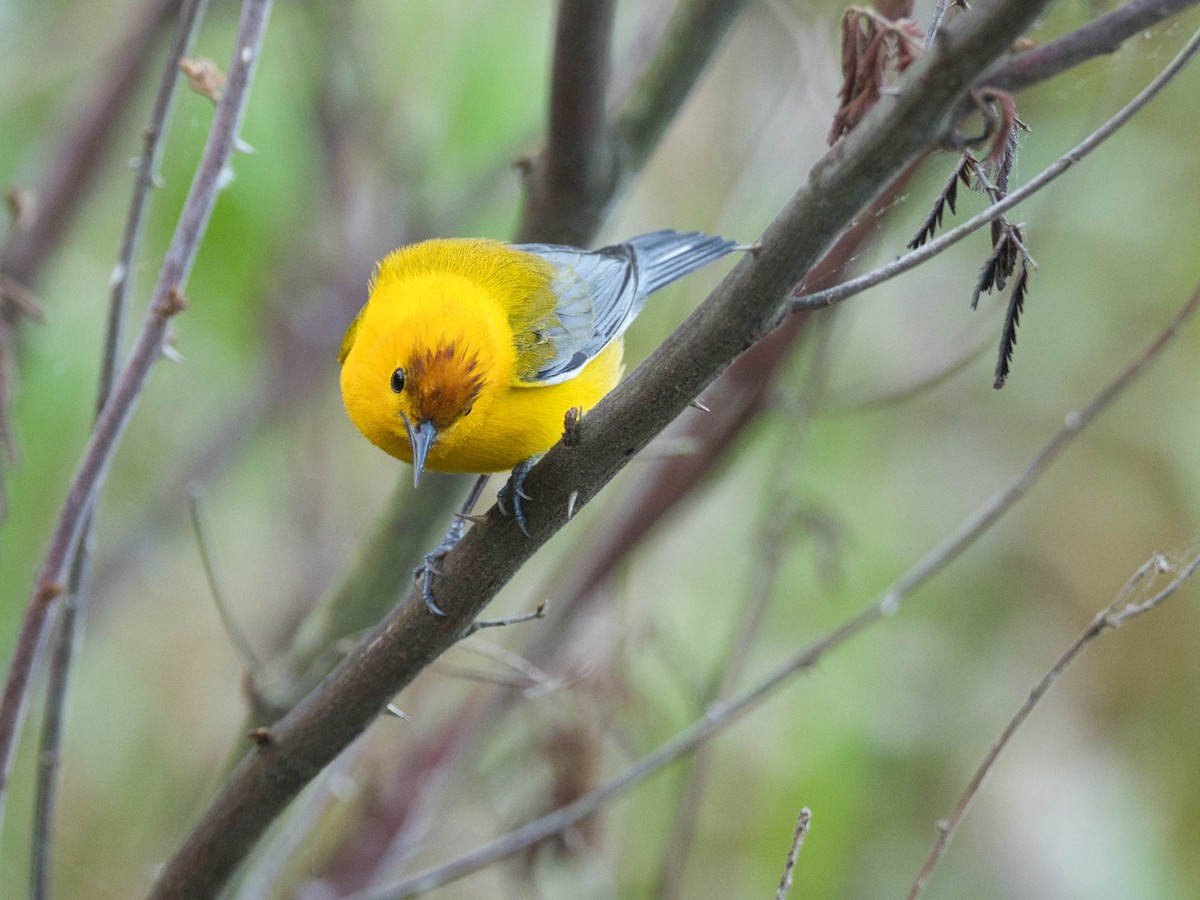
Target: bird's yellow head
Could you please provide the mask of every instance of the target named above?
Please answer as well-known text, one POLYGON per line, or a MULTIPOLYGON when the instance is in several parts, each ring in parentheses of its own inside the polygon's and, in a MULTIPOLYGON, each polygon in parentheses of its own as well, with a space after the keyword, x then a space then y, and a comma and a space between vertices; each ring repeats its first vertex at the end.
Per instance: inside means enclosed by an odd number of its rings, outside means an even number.
POLYGON ((442 271, 406 273, 389 270, 385 261, 371 290, 369 301, 347 332, 340 355, 342 394, 351 420, 367 438, 382 449, 414 466, 414 482, 418 482, 425 468, 454 471, 446 462, 455 449, 473 438, 472 411, 484 412, 500 389, 511 380, 515 357, 504 316, 484 286, 459 274, 442 271))

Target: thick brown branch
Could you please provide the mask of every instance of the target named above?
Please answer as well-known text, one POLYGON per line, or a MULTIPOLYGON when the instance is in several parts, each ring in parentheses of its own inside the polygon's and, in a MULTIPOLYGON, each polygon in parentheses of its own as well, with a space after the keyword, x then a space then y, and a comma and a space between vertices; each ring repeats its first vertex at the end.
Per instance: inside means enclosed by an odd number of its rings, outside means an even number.
POLYGON ((974 79, 1021 34, 1048 0, 1009 0, 977 8, 948 26, 937 44, 906 72, 895 94, 884 98, 856 130, 831 151, 764 234, 760 252, 744 258, 703 305, 628 380, 602 401, 583 424, 580 447, 555 447, 530 475, 525 488, 539 500, 528 524, 532 537, 524 537, 514 522, 493 512, 486 524, 474 527, 444 561, 437 601, 450 615, 433 621, 416 591, 367 637, 325 682, 272 729, 270 746, 245 755, 177 855, 167 864, 153 897, 213 897, 269 824, 315 774, 371 723, 391 698, 462 634, 486 604, 528 558, 566 522, 569 499, 574 495, 577 508, 590 500, 649 440, 675 418, 732 359, 777 324, 786 295, 845 225, 907 164, 941 138, 948 116, 974 79))
POLYGON ((613 0, 559 0, 546 149, 527 165, 525 204, 517 239, 580 245, 587 245, 604 208, 612 196, 615 168, 606 116, 607 86, 614 5, 613 0))
POLYGON ((560 10, 555 57, 548 144, 546 151, 528 163, 525 204, 517 231, 519 240, 561 242, 582 246, 590 245, 606 210, 622 187, 643 167, 747 0, 680 0, 654 56, 623 102, 605 120, 604 110, 612 0, 592 4, 582 0, 563 0, 560 10), (583 163, 575 172, 561 166, 571 158, 555 149, 574 149, 583 163), (552 174, 560 169, 557 186, 552 174))

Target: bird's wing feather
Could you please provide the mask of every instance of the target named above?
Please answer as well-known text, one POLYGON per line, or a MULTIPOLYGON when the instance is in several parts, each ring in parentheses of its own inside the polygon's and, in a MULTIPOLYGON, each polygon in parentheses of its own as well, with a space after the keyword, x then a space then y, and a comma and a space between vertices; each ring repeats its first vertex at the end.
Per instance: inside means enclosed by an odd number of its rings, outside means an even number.
POLYGON ((589 252, 559 245, 525 244, 516 248, 536 254, 555 266, 556 274, 550 285, 557 303, 550 317, 519 333, 549 345, 551 353, 540 355, 538 367, 521 374, 519 383, 532 386, 559 383, 576 375, 628 326, 644 298, 638 287, 638 271, 632 251, 624 246, 589 252))
POLYGON ((519 356, 532 361, 520 374, 518 384, 531 385, 560 383, 575 376, 613 340, 621 335, 641 310, 649 294, 736 249, 735 241, 695 232, 665 230, 638 236, 622 243, 591 252, 558 245, 534 244, 516 245, 516 249, 533 253, 552 264, 556 273, 550 285, 556 308, 538 322, 517 324, 519 356))

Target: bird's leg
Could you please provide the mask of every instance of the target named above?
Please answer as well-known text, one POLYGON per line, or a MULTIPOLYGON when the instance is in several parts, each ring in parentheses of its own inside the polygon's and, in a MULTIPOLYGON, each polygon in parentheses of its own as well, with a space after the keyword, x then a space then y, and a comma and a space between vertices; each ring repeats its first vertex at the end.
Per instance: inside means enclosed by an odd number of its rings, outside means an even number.
POLYGON ((462 538, 471 519, 469 514, 480 497, 490 475, 485 474, 478 477, 460 510, 455 516, 441 543, 433 550, 424 556, 423 563, 415 568, 413 573, 414 581, 422 578, 422 595, 425 603, 430 612, 440 617, 448 615, 434 601, 432 590, 433 575, 440 574, 436 568, 435 563, 446 556, 462 538))
POLYGON ((521 500, 533 500, 522 488, 525 479, 535 462, 535 458, 530 458, 519 463, 514 467, 508 480, 497 496, 497 504, 503 514, 508 515, 507 503, 511 500, 513 515, 521 531, 528 537, 530 536, 522 508, 521 500))

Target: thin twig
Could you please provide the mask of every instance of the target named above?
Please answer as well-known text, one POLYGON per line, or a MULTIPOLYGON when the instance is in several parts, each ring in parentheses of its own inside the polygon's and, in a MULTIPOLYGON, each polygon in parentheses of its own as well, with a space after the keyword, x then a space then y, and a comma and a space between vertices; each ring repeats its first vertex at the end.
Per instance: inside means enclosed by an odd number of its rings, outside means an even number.
POLYGON ((795 297, 791 306, 792 311, 825 308, 886 281, 921 264, 1000 216, 1050 183, 1110 137, 1151 100, 1188 65, 1200 50, 1200 31, 1197 31, 1170 63, 1130 102, 1083 141, 1024 185, 970 219, 919 248, 878 269, 831 288, 795 297))
MULTIPOLYGON (((826 385, 829 364, 830 328, 821 326, 803 391, 793 410, 794 420, 764 480, 764 495, 761 499, 761 524, 755 544, 760 550, 750 561, 751 569, 741 610, 723 660, 699 696, 701 709, 730 694, 742 676, 759 635, 792 537, 804 521, 795 499, 782 494, 787 473, 795 464, 813 415, 818 407, 826 385)), ((680 896, 712 759, 712 754, 701 747, 681 777, 674 819, 668 839, 656 895, 666 900, 680 896)))
POLYGON ((11 230, 0 252, 0 272, 4 276, 0 292, 0 448, 11 457, 16 453, 9 429, 8 412, 15 372, 13 331, 23 307, 19 304, 19 292, 32 285, 46 259, 60 242, 108 157, 108 150, 130 104, 136 100, 143 74, 155 57, 152 50, 164 28, 177 16, 181 0, 150 0, 133 14, 130 35, 103 68, 105 75, 81 105, 79 114, 55 145, 55 152, 35 193, 37 198, 37 213, 11 230))
POLYGON ((979 87, 992 87, 1011 93, 1045 81, 1096 56, 1115 52, 1128 39, 1144 32, 1165 19, 1175 16, 1195 5, 1199 0, 1132 0, 1098 17, 1082 27, 1033 49, 1002 61, 982 79, 979 87))
POLYGON ((956 532, 928 554, 880 600, 881 611, 891 613, 903 597, 921 585, 956 557, 1013 505, 1023 497, 1045 470, 1082 430, 1102 412, 1143 373, 1180 331, 1200 304, 1200 284, 1165 330, 1159 334, 1135 361, 1112 380, 1082 409, 1068 413, 1061 427, 1020 476, 984 504, 976 514, 962 524, 956 532))
POLYGON ((797 819, 790 848, 785 861, 785 866, 776 895, 776 900, 786 900, 792 886, 794 870, 798 856, 808 832, 811 820, 811 811, 806 807, 801 809, 797 819))
POLYGON ((499 860, 510 857, 589 816, 617 796, 681 756, 692 751, 720 731, 735 723, 797 673, 812 668, 828 653, 894 613, 904 599, 943 570, 1020 499, 1086 425, 1115 401, 1171 343, 1200 304, 1200 284, 1166 329, 1154 339, 1137 360, 1103 387, 1084 408, 1068 415, 1062 427, 1011 484, 988 501, 960 527, 897 580, 870 606, 794 656, 741 694, 711 707, 703 718, 611 780, 576 801, 442 865, 424 871, 391 885, 357 894, 343 900, 395 900, 415 896, 479 870, 499 860))
POLYGON ((469 636, 483 629, 506 626, 544 619, 549 605, 549 601, 543 601, 536 609, 530 612, 493 620, 477 620, 469 625, 463 636, 469 636))
POLYGON ((1097 637, 1155 608, 1172 595, 1200 566, 1200 553, 1180 568, 1169 584, 1141 603, 1129 603, 1128 598, 1155 574, 1169 571, 1170 567, 1161 555, 1156 554, 1137 570, 1114 600, 1094 617, 1092 621, 1030 692, 1021 706, 990 748, 965 789, 949 817, 937 824, 938 836, 907 896, 907 900, 917 900, 952 839, 968 807, 1001 753, 1041 699, 1074 661, 1097 637))
POLYGON ((54 527, 32 596, 24 614, 0 705, 0 810, 5 796, 16 737, 20 725, 30 681, 50 609, 62 593, 76 545, 99 484, 141 394, 148 372, 160 356, 169 320, 187 305, 182 292, 222 182, 222 175, 232 153, 254 67, 257 63, 270 0, 246 0, 226 89, 217 108, 209 138, 164 261, 144 324, 132 351, 95 426, 54 527))
POLYGON ((953 5, 957 5, 955 0, 938 0, 929 25, 923 40, 923 46, 927 47, 931 45, 942 26, 944 19, 949 8, 953 5))
POLYGON ((240 625, 233 615, 221 583, 218 570, 207 534, 200 497, 197 489, 189 493, 189 509, 201 562, 214 604, 229 641, 247 669, 258 682, 265 682, 263 666, 240 625))
MULTIPOLYGON (((67 590, 51 641, 52 648, 44 707, 35 792, 34 831, 31 842, 32 895, 39 900, 50 895, 50 862, 52 858, 54 809, 61 750, 63 719, 80 624, 85 617, 91 592, 91 546, 95 517, 88 515, 70 571, 67 590)), ((96 410, 97 418, 111 393, 132 281, 130 274, 140 241, 142 227, 172 105, 180 58, 186 55, 203 16, 206 0, 186 0, 182 7, 174 39, 168 51, 148 126, 143 133, 143 148, 114 277, 97 391, 96 410)))

